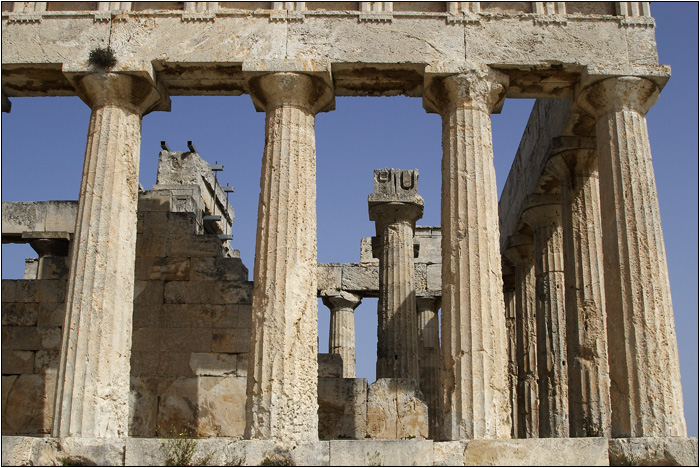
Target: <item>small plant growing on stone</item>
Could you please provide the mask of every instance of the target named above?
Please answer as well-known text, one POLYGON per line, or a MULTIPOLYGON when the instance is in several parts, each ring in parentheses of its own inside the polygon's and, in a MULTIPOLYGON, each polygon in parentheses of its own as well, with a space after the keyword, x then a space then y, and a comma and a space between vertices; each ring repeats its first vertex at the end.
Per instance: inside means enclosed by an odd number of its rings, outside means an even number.
POLYGON ((173 429, 170 437, 167 441, 162 442, 162 446, 166 453, 165 466, 207 466, 211 461, 212 454, 208 454, 195 460, 194 456, 198 445, 197 436, 193 431, 186 429, 178 432, 173 429))
POLYGON ((116 65, 117 61, 114 51, 109 47, 104 48, 96 48, 91 51, 88 58, 88 63, 93 66, 105 69, 110 69, 116 65))
POLYGON ((383 466, 383 461, 381 455, 377 450, 373 454, 367 453, 368 457, 368 466, 383 466))

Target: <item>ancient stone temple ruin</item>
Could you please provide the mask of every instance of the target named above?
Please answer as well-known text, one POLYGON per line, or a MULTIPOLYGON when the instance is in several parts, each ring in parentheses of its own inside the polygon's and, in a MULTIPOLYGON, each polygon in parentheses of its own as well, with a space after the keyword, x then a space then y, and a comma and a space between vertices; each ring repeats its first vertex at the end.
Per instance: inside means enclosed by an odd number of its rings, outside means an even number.
POLYGON ((214 464, 258 464, 272 460, 311 465, 697 464, 697 439, 687 439, 670 288, 645 116, 670 76, 670 68, 659 64, 649 2, 2 2, 2 110, 9 113, 13 96, 78 96, 92 109, 78 201, 2 202, 2 243, 30 243, 39 258, 27 262, 24 280, 2 280, 2 464, 164 464, 163 438, 172 427, 200 436, 197 451, 214 464), (417 226, 423 214, 418 168, 377 169, 368 199, 368 214, 377 234, 360 240, 360 262, 318 264, 316 252, 316 187, 315 114, 334 110, 335 96, 399 96, 422 98, 425 111, 441 115, 443 127, 441 227, 417 226), (255 255, 252 276, 231 244, 235 212, 209 164, 191 144, 189 152, 171 151, 164 141, 155 186, 145 191, 138 182, 142 117, 170 108, 170 95, 248 95, 266 118, 255 255), (500 112, 506 98, 537 98, 499 202, 494 171, 490 114, 500 112), (378 297, 377 382, 356 377, 354 310, 365 297, 378 297), (317 303, 319 296, 331 312, 329 354, 318 354, 317 303))

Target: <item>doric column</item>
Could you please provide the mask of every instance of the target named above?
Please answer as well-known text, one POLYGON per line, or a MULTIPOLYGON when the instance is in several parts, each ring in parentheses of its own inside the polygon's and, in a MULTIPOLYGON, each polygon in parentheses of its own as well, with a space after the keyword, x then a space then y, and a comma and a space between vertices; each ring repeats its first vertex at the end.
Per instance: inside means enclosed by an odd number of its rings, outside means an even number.
POLYGON ((560 139, 554 142, 558 152, 548 163, 550 170, 561 181, 561 203, 564 255, 566 323, 569 383, 570 437, 610 437, 610 387, 604 286, 597 157, 590 140, 586 140, 588 148, 566 149, 567 143, 560 139))
POLYGON ((247 392, 245 437, 249 439, 273 439, 295 443, 318 440, 317 395, 317 328, 316 275, 317 261, 316 238, 316 164, 314 123, 316 113, 332 106, 333 95, 329 87, 320 79, 305 74, 292 72, 277 72, 258 75, 249 79, 250 92, 257 109, 266 112, 266 132, 262 168, 255 256, 251 335, 247 392))
POLYGON ((577 102, 595 117, 600 189, 606 307, 609 333, 608 346, 610 369, 613 437, 647 437, 686 436, 678 356, 667 264, 645 115, 658 97, 659 89, 652 81, 637 77, 616 77, 598 81, 579 92, 577 102))
POLYGON ((568 396, 568 375, 567 368, 565 290, 563 258, 563 247, 560 204, 545 204, 535 206, 524 211, 522 219, 533 228, 534 256, 536 283, 537 350, 537 364, 539 384, 539 437, 569 437, 568 396))
POLYGON ((159 110, 169 110, 169 99, 149 78, 127 74, 104 72, 87 74, 75 73, 69 74, 78 94, 92 109, 81 185, 68 284, 67 305, 63 334, 54 417, 53 435, 59 437, 126 438, 128 428, 135 249, 137 218, 138 179, 142 115, 159 106, 159 110))
POLYGON ((503 279, 504 289, 503 289, 505 308, 505 315, 507 338, 508 364, 508 378, 509 396, 511 412, 511 437, 517 437, 518 417, 517 387, 518 383, 517 367, 517 361, 516 308, 516 298, 514 272, 510 264, 503 263, 503 279))
POLYGON ((37 274, 36 279, 66 279, 69 270, 69 266, 67 262, 70 248, 70 235, 66 232, 38 232, 34 233, 23 233, 23 239, 31 239, 29 242, 31 246, 39 256, 37 274))
POLYGON ((539 394, 537 378, 537 337, 536 304, 535 294, 536 284, 532 237, 520 235, 505 252, 505 256, 510 260, 514 267, 514 277, 516 312, 516 347, 518 379, 517 399, 518 415, 518 422, 516 434, 518 438, 539 438, 539 394))
POLYGON ((450 440, 509 437, 511 428, 507 378, 507 354, 497 203, 497 190, 493 157, 490 114, 505 95, 507 77, 485 66, 477 66, 446 76, 428 70, 423 105, 430 112, 440 112, 443 122, 442 195, 441 212, 442 234, 442 344, 444 402, 443 439, 450 440))
POLYGON ((378 348, 376 374, 377 379, 386 378, 404 378, 419 381, 415 288, 413 259, 414 255, 414 245, 413 240, 416 221, 422 217, 424 201, 417 193, 418 171, 382 169, 374 171, 374 193, 370 194, 368 200, 370 220, 375 222, 379 248, 378 348))
POLYGON ((325 290, 321 292, 322 301, 330 310, 329 353, 341 355, 343 362, 343 378, 356 378, 355 337, 354 310, 361 304, 361 297, 345 291, 325 290))
POLYGON ((429 437, 434 440, 439 439, 440 409, 440 350, 438 314, 440 303, 440 297, 416 297, 418 325, 419 371, 419 378, 420 388, 428 407, 429 413, 429 437))

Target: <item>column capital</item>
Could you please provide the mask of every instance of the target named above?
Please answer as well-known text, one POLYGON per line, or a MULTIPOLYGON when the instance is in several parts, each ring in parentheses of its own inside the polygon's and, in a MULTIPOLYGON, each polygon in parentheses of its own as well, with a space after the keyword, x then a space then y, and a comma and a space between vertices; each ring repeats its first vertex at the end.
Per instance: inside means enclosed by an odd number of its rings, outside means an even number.
POLYGON ((323 303, 331 310, 344 309, 355 309, 360 305, 362 298, 355 294, 341 290, 322 290, 320 293, 323 303))
POLYGON ((412 170, 376 169, 374 173, 374 192, 368 196, 369 215, 370 221, 377 221, 377 234, 380 235, 380 227, 390 223, 406 221, 415 226, 416 221, 422 217, 424 206, 423 198, 417 194, 417 184, 419 173, 417 169, 412 170))
POLYGON ((657 100, 660 92, 659 86, 653 81, 649 79, 635 76, 621 76, 602 79, 579 89, 576 94, 576 102, 580 108, 596 118, 611 112, 616 112, 626 110, 635 110, 644 116, 657 100))
POLYGON ((530 242, 513 245, 510 245, 503 253, 507 260, 511 262, 515 268, 517 268, 534 261, 534 244, 532 238, 530 238, 530 242))
POLYGON ((597 177, 597 153, 595 148, 583 147, 577 148, 569 148, 557 152, 552 155, 547 162, 545 167, 545 171, 555 177, 563 184, 571 177, 597 177))
POLYGON ((267 112, 275 108, 283 106, 293 106, 301 108, 315 115, 320 112, 326 112, 335 109, 335 102, 333 90, 324 80, 316 76, 299 72, 281 71, 273 71, 271 72, 254 75, 248 79, 248 85, 253 104, 258 112, 267 112))
POLYGON ((541 197, 532 198, 527 208, 523 211, 522 216, 524 222, 536 229, 548 225, 552 225, 557 226, 561 225, 561 204, 559 200, 553 202, 554 197, 547 196, 540 198, 541 197))
POLYGON ((420 312, 425 310, 429 310, 437 313, 437 312, 441 305, 441 296, 416 296, 416 301, 417 311, 420 312))
POLYGON ((93 110, 104 107, 113 106, 127 108, 142 116, 152 111, 169 111, 171 102, 167 92, 163 86, 144 73, 135 73, 79 70, 81 71, 68 70, 64 69, 64 73, 72 84, 80 98, 93 110))
POLYGON ((508 76, 485 65, 472 65, 465 67, 455 67, 438 64, 426 67, 423 100, 423 106, 427 112, 443 114, 458 107, 472 108, 488 113, 498 113, 503 105, 506 91, 509 81, 508 76))

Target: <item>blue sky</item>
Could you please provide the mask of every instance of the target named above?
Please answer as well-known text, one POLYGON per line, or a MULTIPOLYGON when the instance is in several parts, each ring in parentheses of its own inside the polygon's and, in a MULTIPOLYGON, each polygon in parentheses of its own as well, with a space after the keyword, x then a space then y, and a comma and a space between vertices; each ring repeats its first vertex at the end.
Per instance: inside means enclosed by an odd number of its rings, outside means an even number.
MULTIPOLYGON (((319 262, 359 262, 360 238, 374 235, 374 225, 368 219, 367 197, 373 190, 372 172, 376 168, 420 169, 418 190, 425 200, 425 213, 419 225, 440 225, 440 196, 441 122, 439 116, 424 112, 420 98, 337 98, 335 111, 317 116, 317 202, 319 262)), ((651 9, 657 23, 657 39, 660 62, 672 66, 672 78, 647 116, 667 254, 678 339, 688 433, 698 436, 698 3, 653 3, 651 9)), ((165 139, 173 150, 186 151, 186 141, 192 139, 205 160, 225 164, 219 180, 237 188, 230 198, 235 211, 232 246, 238 249, 252 276, 260 170, 264 139, 264 114, 255 112, 249 96, 232 97, 173 97, 171 113, 156 112, 143 119, 140 181, 147 190, 154 186, 160 141, 165 139)), ((2 114, 2 201, 77 200, 90 110, 77 98, 14 98, 11 114, 2 114)), ((492 116, 496 176, 500 192, 507 176, 533 101, 508 99, 501 114, 492 116)), ((371 382, 375 379, 376 345, 376 299, 366 299, 356 312, 357 373, 371 382)), ((24 258, 36 256, 29 246, 2 246, 2 278, 22 278, 24 258)), ((329 311, 319 300, 320 352, 328 352, 329 311)))

